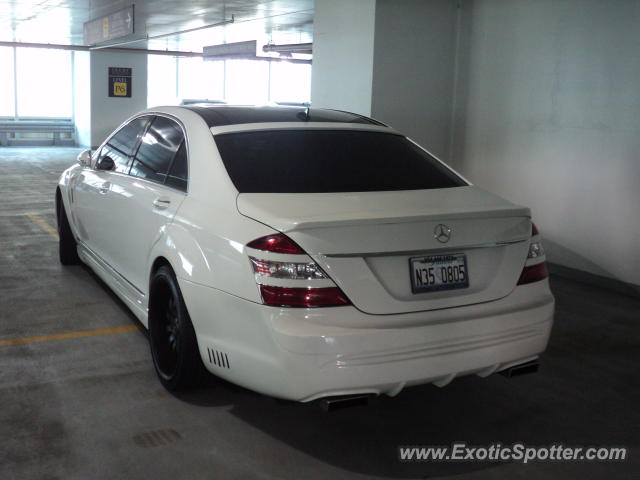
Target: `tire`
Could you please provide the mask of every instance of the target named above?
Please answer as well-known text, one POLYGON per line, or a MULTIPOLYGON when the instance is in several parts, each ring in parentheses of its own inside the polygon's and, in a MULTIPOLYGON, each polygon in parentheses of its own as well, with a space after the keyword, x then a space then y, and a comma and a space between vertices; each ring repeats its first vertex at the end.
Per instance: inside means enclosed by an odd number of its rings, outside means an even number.
POLYGON ((62 265, 75 265, 81 263, 80 259, 77 252, 77 244, 70 227, 63 202, 60 198, 59 201, 57 211, 57 217, 59 241, 59 260, 62 265))
POLYGON ((149 338, 152 357, 155 369, 161 383, 167 390, 175 392, 187 390, 197 385, 205 373, 205 369, 200 356, 195 332, 175 276, 171 268, 167 266, 161 266, 154 274, 150 282, 149 327, 149 338))

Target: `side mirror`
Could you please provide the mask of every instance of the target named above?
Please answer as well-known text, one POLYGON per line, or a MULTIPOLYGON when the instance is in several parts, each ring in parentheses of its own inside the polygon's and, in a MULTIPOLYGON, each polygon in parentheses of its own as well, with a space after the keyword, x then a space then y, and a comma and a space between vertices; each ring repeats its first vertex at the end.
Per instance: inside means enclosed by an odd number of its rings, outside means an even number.
POLYGON ((101 158, 98 162, 97 167, 98 170, 105 170, 109 171, 115 169, 115 164, 112 158, 108 156, 106 156, 101 158))
POLYGON ((77 160, 80 165, 85 166, 90 166, 91 164, 91 150, 88 149, 83 151, 77 156, 77 160))

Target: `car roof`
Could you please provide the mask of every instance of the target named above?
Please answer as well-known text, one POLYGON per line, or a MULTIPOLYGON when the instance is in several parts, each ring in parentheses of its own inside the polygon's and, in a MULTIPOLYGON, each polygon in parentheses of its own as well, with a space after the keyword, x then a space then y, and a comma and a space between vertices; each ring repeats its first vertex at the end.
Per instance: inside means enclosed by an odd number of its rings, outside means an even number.
POLYGON ((230 125, 256 123, 291 122, 313 122, 354 123, 381 126, 387 126, 380 122, 358 114, 337 110, 301 107, 279 106, 238 106, 207 104, 195 104, 180 107, 197 113, 206 122, 209 128, 230 125))

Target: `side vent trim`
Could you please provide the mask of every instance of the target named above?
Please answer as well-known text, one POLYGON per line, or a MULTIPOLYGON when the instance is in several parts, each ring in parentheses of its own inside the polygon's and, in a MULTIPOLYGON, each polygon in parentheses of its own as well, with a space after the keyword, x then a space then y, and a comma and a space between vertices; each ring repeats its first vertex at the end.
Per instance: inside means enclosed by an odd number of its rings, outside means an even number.
POLYGON ((230 369, 230 366, 228 356, 226 353, 213 349, 207 347, 207 351, 210 363, 220 368, 230 369))

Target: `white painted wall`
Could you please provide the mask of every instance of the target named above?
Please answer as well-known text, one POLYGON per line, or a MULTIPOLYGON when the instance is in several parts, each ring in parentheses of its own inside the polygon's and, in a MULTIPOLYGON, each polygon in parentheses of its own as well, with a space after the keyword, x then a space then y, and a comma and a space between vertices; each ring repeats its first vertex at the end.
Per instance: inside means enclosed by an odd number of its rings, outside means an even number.
POLYGON ((91 145, 97 146, 119 125, 129 116, 147 108, 147 55, 138 53, 130 53, 94 51, 90 53, 91 112, 91 145), (132 68, 132 98, 108 97, 108 67, 123 67, 132 68))
POLYGON ((88 52, 78 51, 73 52, 74 60, 74 77, 73 81, 74 89, 73 96, 74 116, 74 120, 76 128, 76 141, 79 146, 91 147, 91 105, 90 82, 90 60, 88 52))
POLYGON ((449 0, 378 0, 376 6, 375 38, 371 116, 404 133, 443 159, 449 158, 454 82, 454 62, 456 47, 456 2, 449 0))
POLYGON ((316 0, 314 16, 314 44, 311 91, 311 101, 314 107, 341 109, 367 115, 371 113, 372 80, 376 0, 316 0))
POLYGON ((454 165, 473 182, 498 193, 513 201, 530 206, 544 237, 549 261, 640 286, 640 2, 632 0, 609 2, 594 0, 476 0, 463 3, 463 21, 454 141, 454 165))

